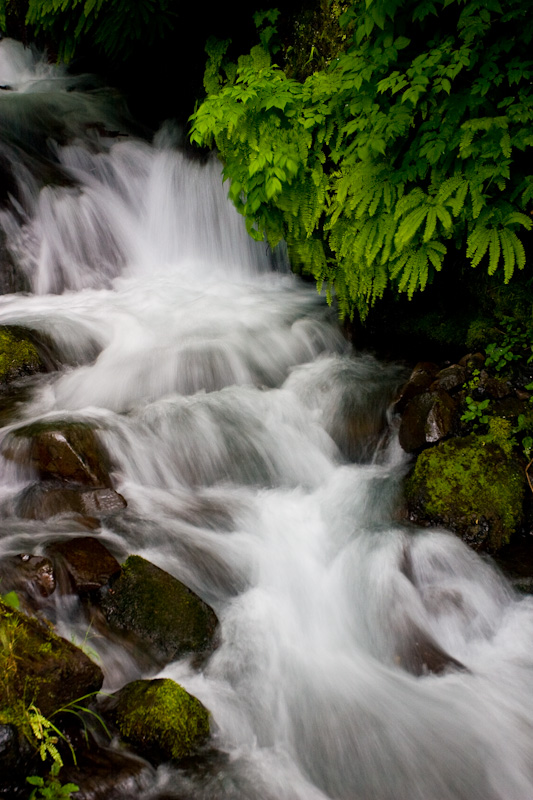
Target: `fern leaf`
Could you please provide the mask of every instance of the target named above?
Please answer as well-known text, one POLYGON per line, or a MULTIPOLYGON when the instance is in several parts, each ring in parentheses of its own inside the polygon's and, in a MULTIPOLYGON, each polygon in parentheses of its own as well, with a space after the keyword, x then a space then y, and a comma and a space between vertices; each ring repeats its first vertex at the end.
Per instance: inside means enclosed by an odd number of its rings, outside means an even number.
POLYGON ((501 249, 499 232, 495 227, 491 232, 490 236, 489 253, 489 261, 488 274, 493 275, 497 269, 500 258, 501 249))
POLYGON ((515 263, 516 259, 510 231, 506 229, 499 230, 499 234, 501 245, 504 264, 504 269, 505 283, 508 283, 514 271, 515 263))

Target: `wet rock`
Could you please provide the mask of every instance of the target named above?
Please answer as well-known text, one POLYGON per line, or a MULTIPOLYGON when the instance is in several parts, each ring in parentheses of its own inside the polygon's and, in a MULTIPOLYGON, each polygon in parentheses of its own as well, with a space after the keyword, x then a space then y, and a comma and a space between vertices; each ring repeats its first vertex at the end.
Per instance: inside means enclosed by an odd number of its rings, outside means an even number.
POLYGON ((418 362, 415 366, 409 378, 400 391, 394 407, 395 413, 402 413, 410 400, 426 391, 433 382, 439 371, 439 367, 434 362, 418 362))
POLYGON ((54 542, 47 546, 46 551, 55 561, 59 561, 64 564, 69 574, 74 590, 78 593, 87 593, 95 591, 106 585, 121 569, 120 564, 101 542, 96 537, 80 537, 65 541, 54 542))
POLYGON ((467 377, 467 373, 465 368, 456 364, 454 364, 439 371, 434 381, 431 385, 431 390, 433 391, 441 389, 447 392, 451 392, 462 387, 467 377))
POLYGON ((483 395, 488 395, 496 399, 501 399, 510 395, 513 391, 511 385, 505 380, 491 376, 485 369, 480 372, 477 391, 483 395))
MULTIPOLYGON (((29 291, 30 286, 27 278, 17 266, 6 245, 6 239, 4 231, 0 227, 0 294, 8 294, 18 292, 29 291)), ((1 164, 0 167, 0 205, 2 205, 2 185, 1 164)))
POLYGON ((216 644, 215 636, 218 628, 218 620, 213 610, 199 597, 182 583, 170 575, 139 556, 131 556, 123 563, 121 574, 102 601, 101 607, 108 622, 112 628, 134 634, 153 651, 155 657, 163 663, 191 654, 195 654, 195 663, 210 652, 216 644))
POLYGON ((13 800, 18 797, 27 798, 27 791, 23 791, 19 788, 24 785, 27 772, 26 766, 33 754, 28 741, 14 725, 1 723, 2 715, 0 710, 0 797, 9 800, 13 800))
POLYGON ((76 747, 77 761, 76 765, 65 764, 61 771, 61 780, 63 784, 69 782, 73 783, 79 787, 79 791, 75 793, 76 800, 108 800, 112 798, 142 797, 143 788, 148 794, 149 787, 153 782, 153 771, 145 761, 129 753, 123 753, 116 749, 97 747, 94 742, 90 742, 90 748, 80 748, 76 747))
POLYGON ((486 549, 493 552, 508 543, 512 534, 521 523, 525 483, 524 471, 518 462, 507 456, 501 448, 474 435, 444 441, 436 447, 426 450, 418 457, 414 470, 406 483, 406 496, 410 518, 420 523, 441 524, 452 529, 476 549, 486 549))
POLYGON ((125 499, 112 489, 108 488, 91 489, 83 486, 68 486, 55 483, 36 483, 24 490, 18 499, 16 512, 21 518, 36 520, 44 520, 60 514, 77 514, 87 517, 103 516, 115 513, 124 509, 127 505, 125 499))
POLYGON ((0 631, 2 635, 3 647, 0 653, 0 669, 2 676, 0 699, 0 721, 6 724, 12 724, 20 729, 21 723, 17 714, 31 702, 37 706, 44 716, 49 716, 63 706, 78 698, 99 690, 103 682, 103 675, 100 667, 89 659, 80 649, 55 634, 48 626, 0 603, 0 631))
POLYGON ((9 591, 15 591, 20 596, 25 598, 32 607, 33 601, 50 596, 56 588, 56 580, 53 565, 49 558, 39 555, 27 554, 8 556, 0 559, 0 584, 3 594, 9 591))
POLYGON ((399 440, 402 447, 406 452, 416 452, 430 444, 434 444, 449 435, 453 430, 457 415, 457 404, 446 392, 439 390, 432 392, 425 392, 414 397, 407 405, 401 419, 399 433, 399 440))
POLYGON ((41 480, 54 479, 91 486, 111 488, 111 480, 109 475, 110 465, 109 457, 97 438, 93 430, 86 424, 54 421, 39 423, 16 429, 8 439, 3 449, 4 456, 20 463, 28 460, 38 472, 41 480))
POLYGON ((18 329, 0 326, 0 384, 5 384, 18 378, 36 373, 44 370, 44 366, 37 348, 28 335, 26 338, 18 329))
POLYGON ((170 760, 179 761, 197 751, 209 738, 209 713, 199 700, 190 694, 178 684, 168 678, 154 680, 138 680, 126 685, 117 695, 117 706, 110 712, 122 738, 142 754, 156 763, 170 760))
POLYGON ((417 624, 411 623, 408 632, 402 639, 397 650, 396 662, 407 671, 418 676, 430 674, 440 674, 454 670, 466 671, 466 667, 460 662, 447 653, 433 638, 430 634, 423 630, 417 624))

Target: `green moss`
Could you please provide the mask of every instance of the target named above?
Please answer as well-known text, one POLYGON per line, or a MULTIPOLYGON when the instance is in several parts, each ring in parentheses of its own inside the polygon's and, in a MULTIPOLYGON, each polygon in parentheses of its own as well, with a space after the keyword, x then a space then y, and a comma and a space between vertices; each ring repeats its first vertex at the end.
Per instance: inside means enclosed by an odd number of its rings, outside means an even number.
POLYGON ((8 328, 4 327, 0 327, 0 382, 7 382, 21 375, 36 372, 40 370, 42 365, 39 354, 34 344, 28 339, 16 334, 8 328))
POLYGON ((452 439, 424 452, 418 457, 415 468, 406 485, 406 496, 411 513, 417 519, 441 523, 453 529, 468 539, 491 550, 496 550, 508 543, 511 536, 521 522, 525 483, 523 471, 517 462, 509 458, 500 447, 477 436, 471 435, 467 437, 452 439))
POLYGON ((148 755, 159 754, 163 760, 179 760, 189 755, 207 740, 209 733, 209 713, 199 700, 186 692, 180 685, 169 679, 158 679, 153 681, 137 680, 127 685, 119 694, 119 701, 114 713, 117 726, 123 738, 132 745, 148 755))

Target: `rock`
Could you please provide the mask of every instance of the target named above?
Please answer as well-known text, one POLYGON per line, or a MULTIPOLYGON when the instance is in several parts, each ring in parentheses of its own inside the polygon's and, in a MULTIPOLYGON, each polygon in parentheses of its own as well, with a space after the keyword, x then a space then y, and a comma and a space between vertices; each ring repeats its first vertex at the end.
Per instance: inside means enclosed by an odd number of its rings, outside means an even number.
POLYGON ((482 353, 479 352, 475 353, 469 353, 462 357, 459 361, 459 365, 463 367, 470 373, 475 370, 481 370, 485 362, 485 357, 482 353))
POLYGON ((112 717, 122 738, 144 756, 156 762, 169 761, 178 761, 192 754, 209 739, 209 713, 199 700, 191 695, 178 684, 168 678, 154 680, 137 680, 125 686, 117 695, 118 701, 112 712, 112 717))
POLYGON ((47 546, 46 551, 55 561, 59 561, 64 564, 70 576, 74 589, 78 593, 86 593, 95 591, 106 585, 109 581, 121 571, 120 564, 101 542, 96 537, 80 537, 65 541, 53 542, 47 546))
POLYGON ((44 370, 43 363, 36 347, 29 337, 25 338, 23 334, 17 329, 0 326, 0 383, 7 383, 23 376, 33 374, 44 370))
POLYGON ((457 414, 457 406, 453 399, 444 391, 440 390, 416 395, 407 405, 401 419, 399 431, 399 440, 402 447, 406 452, 416 452, 430 444, 436 443, 450 434, 454 427, 457 414))
POLYGON ((21 729, 20 712, 32 703, 47 717, 74 700, 99 690, 103 682, 103 674, 99 666, 90 660, 83 651, 56 635, 48 626, 9 607, 0 602, 0 630, 3 646, 0 652, 0 723, 12 724, 21 729))
POLYGON ((18 498, 17 507, 17 514, 24 519, 43 520, 61 514, 80 514, 84 517, 104 516, 123 510, 127 505, 125 499, 111 488, 90 489, 82 486, 68 486, 55 483, 36 483, 26 488, 18 498))
POLYGON ((16 429, 7 440, 3 447, 4 456, 19 463, 30 462, 43 480, 54 479, 91 486, 112 488, 111 480, 109 475, 110 465, 109 457, 92 430, 87 424, 55 421, 38 423, 16 429))
POLYGON ((124 753, 112 748, 105 748, 97 746, 94 741, 90 741, 90 747, 83 747, 83 742, 75 748, 77 765, 65 764, 61 771, 60 777, 62 784, 70 782, 80 787, 79 791, 75 793, 76 800, 109 800, 113 798, 142 797, 146 786, 146 772, 153 772, 149 765, 144 761, 130 753, 124 753))
POLYGON ((406 496, 410 517, 413 521, 440 524, 452 529, 476 549, 486 549, 493 552, 509 542, 511 536, 521 522, 525 483, 522 467, 513 458, 508 458, 499 446, 484 441, 481 437, 471 435, 440 443, 437 447, 426 450, 418 456, 414 470, 406 482, 406 496))
POLYGON ((460 389, 466 380, 467 374, 465 368, 456 364, 450 366, 443 369, 438 372, 434 381, 431 385, 431 390, 434 391, 441 389, 447 392, 452 392, 456 389, 460 389))
POLYGON ((29 554, 21 554, 14 556, 8 556, 0 559, 0 584, 3 594, 9 591, 14 591, 28 601, 30 607, 34 606, 34 601, 50 596, 56 588, 56 581, 52 561, 44 556, 29 554))
POLYGON ((418 362, 415 366, 409 378, 400 391, 394 407, 395 413, 402 413, 410 400, 426 391, 433 382, 439 371, 438 366, 432 362, 418 362))
POLYGON ((418 625, 411 623, 408 634, 403 637, 398 647, 395 661, 407 671, 418 676, 429 674, 441 674, 448 671, 466 671, 465 666, 446 652, 433 638, 430 634, 422 630, 418 625))
POLYGON ((511 385, 505 380, 491 376, 486 370, 481 370, 479 377, 479 382, 477 388, 477 392, 481 393, 484 396, 488 395, 498 400, 506 397, 512 394, 513 392, 511 385))
POLYGON ((27 798, 27 792, 20 792, 20 786, 25 784, 25 777, 27 773, 27 765, 33 753, 29 743, 18 728, 12 724, 5 724, 0 721, 0 798, 6 798, 6 800, 14 800, 14 798, 27 798))
POLYGON ((154 656, 164 663, 191 654, 202 657, 214 648, 218 622, 215 612, 199 597, 182 583, 170 575, 139 556, 131 556, 123 563, 121 574, 102 601, 101 606, 106 619, 112 628, 134 634, 154 651, 154 656))

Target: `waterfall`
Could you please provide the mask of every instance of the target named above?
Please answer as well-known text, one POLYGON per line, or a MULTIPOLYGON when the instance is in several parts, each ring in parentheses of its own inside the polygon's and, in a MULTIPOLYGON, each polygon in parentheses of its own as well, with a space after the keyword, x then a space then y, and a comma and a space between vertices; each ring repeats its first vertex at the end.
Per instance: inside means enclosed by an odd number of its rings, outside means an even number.
MULTIPOLYGON (((283 256, 250 239, 228 199, 217 159, 195 160, 180 149, 181 132, 166 124, 150 143, 138 135, 114 94, 85 77, 73 78, 13 41, 0 41, 0 87, 0 176, 0 222, 6 253, 28 290, 0 295, 0 324, 28 327, 48 342, 59 368, 32 379, 28 396, 0 437, 22 423, 60 419, 87 422, 94 426, 113 463, 113 482, 128 504, 124 514, 104 518, 97 536, 119 559, 136 552, 181 580, 214 608, 221 623, 220 644, 200 671, 185 659, 169 664, 157 675, 174 678, 211 711, 213 745, 224 757, 197 771, 160 766, 138 797, 204 800, 531 800, 533 793, 533 603, 516 595, 494 566, 445 530, 418 530, 400 522, 401 484, 409 464, 386 413, 403 374, 399 368, 353 350, 345 341, 323 297, 290 273, 283 256), (419 639, 434 643, 458 666, 439 673, 405 668, 419 639)), ((14 499, 34 477, 0 458, 0 556, 41 551, 50 539, 80 536, 79 522, 67 516, 41 521, 23 520, 14 511, 14 499)), ((104 690, 111 691, 144 674, 138 664, 107 641, 91 640, 105 674, 104 690)), ((65 637, 84 637, 79 618, 57 610, 58 627, 65 637)))

